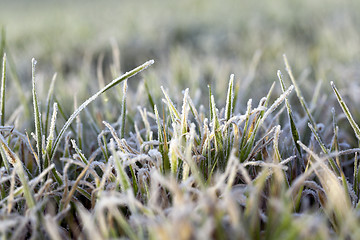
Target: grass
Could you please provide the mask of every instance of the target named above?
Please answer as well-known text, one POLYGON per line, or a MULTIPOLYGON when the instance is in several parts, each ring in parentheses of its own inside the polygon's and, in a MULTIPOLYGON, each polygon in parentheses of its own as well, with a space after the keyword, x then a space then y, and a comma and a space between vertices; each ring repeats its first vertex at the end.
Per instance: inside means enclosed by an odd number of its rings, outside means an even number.
POLYGON ((14 17, 5 22, 1 35, 0 53, 3 57, 0 94, 0 233, 1 239, 303 239, 360 239, 359 143, 360 135, 357 87, 358 44, 354 44, 359 36, 356 30, 359 23, 357 15, 358 3, 340 3, 331 0, 326 6, 316 2, 275 0, 271 3, 244 3, 241 10, 233 0, 224 5, 197 0, 157 6, 144 0, 142 9, 131 3, 101 5, 93 3, 79 7, 76 2, 56 8, 42 2, 36 2, 25 10, 14 3, 5 4, 4 17, 15 8, 20 10, 18 23, 14 17), (101 13, 98 22, 88 15, 93 9, 110 11, 121 19, 122 32, 116 31, 109 14, 101 13), (48 14, 40 14, 41 22, 30 21, 26 29, 20 23, 38 13, 39 4, 47 9, 48 14), (62 29, 68 21, 72 23, 65 28, 63 42, 56 45, 58 36, 54 29, 62 29), (177 9, 173 15, 162 15, 162 9, 177 9), (122 9, 138 9, 136 18, 122 9), (108 42, 102 42, 101 38, 114 37, 108 42), (67 5, 79 10, 75 15, 67 5), (307 12, 310 8, 320 17, 307 12), (341 40, 339 31, 348 38, 341 40), (64 9, 69 14, 62 19, 64 9))

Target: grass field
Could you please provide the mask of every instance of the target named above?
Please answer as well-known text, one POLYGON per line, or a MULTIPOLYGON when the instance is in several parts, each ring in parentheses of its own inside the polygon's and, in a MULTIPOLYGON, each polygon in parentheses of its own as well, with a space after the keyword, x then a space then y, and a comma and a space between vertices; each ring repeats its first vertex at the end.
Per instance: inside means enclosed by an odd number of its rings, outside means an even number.
POLYGON ((2 1, 0 8, 0 56, 3 56, 0 95, 0 239, 328 239, 360 239, 360 208, 359 168, 360 112, 360 30, 360 1, 312 1, 308 0, 214 1, 197 0, 169 1, 61 1, 2 1))

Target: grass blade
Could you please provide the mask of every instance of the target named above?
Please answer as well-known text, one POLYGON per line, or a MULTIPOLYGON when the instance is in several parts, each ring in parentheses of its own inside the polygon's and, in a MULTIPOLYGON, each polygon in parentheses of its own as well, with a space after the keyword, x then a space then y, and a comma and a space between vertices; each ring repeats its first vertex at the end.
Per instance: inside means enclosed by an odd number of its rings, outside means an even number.
MULTIPOLYGON (((300 156, 301 159, 302 157, 301 150, 299 144, 296 142, 300 140, 300 138, 299 133, 297 129, 294 121, 292 112, 290 104, 287 97, 286 99, 285 97, 285 101, 288 114, 289 118, 291 131, 293 140, 296 147, 300 156)), ((285 86, 280 69, 277 74, 279 79, 282 91, 283 92, 285 92, 286 87, 285 86)))
POLYGON ((5 52, 3 56, 2 69, 1 87, 0 94, 0 110, 1 120, 0 124, 3 126, 5 125, 5 98, 6 88, 5 84, 6 76, 6 55, 5 52))
POLYGON ((119 83, 141 72, 154 63, 154 62, 155 61, 151 60, 142 65, 124 74, 118 78, 115 79, 88 99, 74 111, 74 112, 69 118, 66 122, 63 127, 60 131, 56 139, 50 155, 50 159, 51 161, 54 156, 56 151, 63 137, 65 132, 74 120, 80 113, 83 110, 100 95, 113 87, 119 83))
POLYGON ((35 129, 36 142, 37 150, 37 154, 40 161, 40 172, 44 168, 43 164, 42 153, 42 133, 41 120, 41 116, 38 103, 36 91, 35 75, 35 71, 36 61, 33 57, 32 62, 32 85, 33 105, 34 109, 35 129))
POLYGON ((120 135, 120 139, 124 138, 125 134, 125 128, 126 112, 126 101, 127 85, 127 80, 124 81, 123 94, 122 104, 121 117, 121 124, 120 135))
POLYGON ((49 133, 47 140, 46 147, 46 151, 44 163, 44 168, 47 168, 49 165, 49 157, 51 153, 51 149, 53 145, 53 143, 55 136, 55 127, 57 114, 58 106, 57 108, 57 103, 54 103, 53 110, 53 114, 51 120, 50 126, 49 133))
POLYGON ((234 78, 234 74, 231 74, 228 89, 226 102, 225 113, 225 119, 228 121, 233 113, 234 103, 234 84, 233 86, 234 78))
POLYGON ((358 140, 360 141, 360 129, 356 122, 354 120, 347 106, 337 89, 334 83, 331 80, 331 86, 333 90, 334 91, 338 101, 349 122, 354 131, 355 134, 358 140))

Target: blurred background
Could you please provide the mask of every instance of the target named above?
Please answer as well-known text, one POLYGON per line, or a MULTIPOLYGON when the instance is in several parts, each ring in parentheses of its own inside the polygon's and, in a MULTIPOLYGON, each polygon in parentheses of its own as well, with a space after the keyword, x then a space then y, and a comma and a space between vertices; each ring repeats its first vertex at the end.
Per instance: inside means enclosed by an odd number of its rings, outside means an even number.
MULTIPOLYGON (((155 99, 161 99, 160 85, 164 86, 175 99, 182 100, 180 92, 189 86, 191 95, 199 105, 208 103, 207 84, 211 85, 220 105, 224 103, 229 76, 233 72, 240 87, 239 95, 241 100, 238 110, 243 111, 248 98, 253 98, 256 102, 267 93, 272 83, 277 80, 276 73, 278 69, 285 73, 282 55, 286 54, 308 102, 313 100, 315 86, 320 82, 322 86, 322 94, 331 92, 329 81, 334 81, 347 97, 351 97, 355 108, 360 107, 359 89, 360 77, 360 1, 320 0, 298 0, 248 1, 229 0, 223 1, 193 0, 171 1, 164 0, 110 1, 1 1, 0 24, 4 29, 1 39, 6 39, 5 49, 12 74, 8 70, 9 88, 17 76, 21 88, 26 93, 31 86, 31 57, 37 58, 37 74, 39 92, 45 96, 53 74, 58 72, 56 96, 71 109, 75 93, 80 103, 100 88, 102 82, 109 82, 121 73, 128 71, 148 60, 155 59, 155 64, 137 79, 131 79, 129 95, 135 96, 130 105, 147 106, 148 98, 140 96, 138 88, 145 79, 155 99)), ((14 94, 8 97, 15 106, 19 96, 19 89, 8 89, 14 94)), ((275 92, 281 93, 278 85, 275 92)), ((286 83, 290 86, 290 81, 286 77, 286 83)), ((32 95, 25 93, 25 98, 32 95)))

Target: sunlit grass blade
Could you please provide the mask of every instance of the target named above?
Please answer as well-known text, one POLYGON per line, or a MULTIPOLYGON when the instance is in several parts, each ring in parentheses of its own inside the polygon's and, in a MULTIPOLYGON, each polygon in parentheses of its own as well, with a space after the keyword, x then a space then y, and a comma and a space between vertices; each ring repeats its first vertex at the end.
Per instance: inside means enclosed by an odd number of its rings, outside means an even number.
POLYGON ((358 140, 360 141, 360 129, 359 127, 353 118, 346 104, 341 96, 334 83, 332 82, 331 81, 331 86, 333 90, 334 91, 338 101, 349 122, 354 131, 355 134, 358 140))
POLYGON ((104 87, 104 88, 100 90, 87 100, 77 109, 74 112, 69 118, 66 122, 63 127, 60 131, 54 143, 50 156, 51 161, 54 156, 56 151, 65 133, 65 132, 74 120, 80 113, 83 110, 93 101, 100 95, 113 87, 119 83, 131 77, 144 70, 148 67, 154 63, 154 62, 155 61, 151 60, 142 65, 126 73, 118 78, 115 79, 104 87))
POLYGON ((1 82, 0 99, 0 115, 1 115, 0 119, 0 123, 3 127, 5 124, 5 101, 6 85, 5 87, 6 79, 6 55, 5 52, 3 56, 2 67, 2 73, 1 82))
POLYGON ((170 98, 164 88, 161 85, 161 89, 166 99, 166 100, 169 110, 172 121, 173 122, 175 122, 177 119, 180 120, 180 116, 179 112, 178 112, 170 98))
POLYGON ((35 129, 35 133, 37 150, 37 154, 40 161, 40 171, 44 168, 42 156, 42 126, 40 110, 36 92, 35 72, 36 61, 33 57, 32 62, 32 85, 33 105, 34 111, 35 129))
POLYGON ((57 108, 57 103, 54 103, 53 108, 53 112, 50 124, 49 134, 47 138, 46 149, 45 155, 44 158, 44 168, 47 168, 49 165, 49 158, 51 153, 52 145, 53 147, 53 142, 55 138, 55 129, 57 114, 58 106, 57 108))

